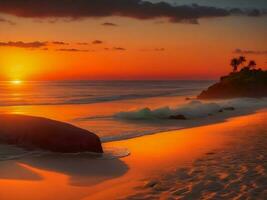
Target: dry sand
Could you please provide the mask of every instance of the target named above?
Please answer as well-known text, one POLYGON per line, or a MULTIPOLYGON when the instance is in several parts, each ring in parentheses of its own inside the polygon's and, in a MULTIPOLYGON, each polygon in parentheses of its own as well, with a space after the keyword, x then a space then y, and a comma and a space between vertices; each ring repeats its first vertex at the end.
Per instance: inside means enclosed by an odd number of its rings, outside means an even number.
POLYGON ((194 128, 156 134, 128 140, 106 143, 104 148, 126 148, 130 150, 130 156, 114 159, 97 159, 79 155, 73 156, 50 155, 35 157, 27 157, 17 160, 0 162, 0 199, 9 200, 54 200, 59 199, 63 200, 120 199, 267 199, 267 176, 266 172, 267 166, 267 125, 265 121, 267 117, 267 111, 231 119, 226 122, 194 128))

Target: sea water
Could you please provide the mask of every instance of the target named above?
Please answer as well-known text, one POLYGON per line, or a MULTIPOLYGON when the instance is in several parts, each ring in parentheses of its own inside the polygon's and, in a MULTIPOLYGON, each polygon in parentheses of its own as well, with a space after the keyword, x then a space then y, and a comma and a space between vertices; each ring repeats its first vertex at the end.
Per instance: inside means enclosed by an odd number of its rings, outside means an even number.
POLYGON ((86 129, 99 135, 102 141, 108 141, 122 139, 169 130, 182 129, 187 122, 167 119, 172 115, 181 114, 190 120, 196 120, 210 116, 216 113, 223 107, 228 106, 245 107, 249 105, 261 105, 267 101, 246 99, 230 100, 226 102, 214 101, 205 102, 194 99, 200 92, 214 83, 214 81, 182 80, 176 81, 31 81, 14 84, 11 82, 0 82, 0 113, 7 113, 31 115, 45 117, 70 123, 86 129))

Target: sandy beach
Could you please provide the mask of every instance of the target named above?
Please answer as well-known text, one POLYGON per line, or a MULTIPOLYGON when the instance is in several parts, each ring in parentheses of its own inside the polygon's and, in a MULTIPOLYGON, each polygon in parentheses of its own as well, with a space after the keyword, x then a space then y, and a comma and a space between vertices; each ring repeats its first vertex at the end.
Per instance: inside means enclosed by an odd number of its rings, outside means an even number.
POLYGON ((47 200, 62 199, 66 200, 113 199, 266 199, 266 166, 266 133, 267 127, 265 121, 267 112, 264 110, 259 112, 243 116, 236 117, 220 123, 175 131, 167 132, 114 142, 104 143, 104 149, 118 153, 116 158, 107 155, 103 157, 82 154, 72 155, 50 154, 35 156, 28 156, 18 159, 0 162, 0 199, 11 200, 47 200), (125 148, 129 151, 130 155, 125 154, 125 148))
POLYGON ((25 0, 0 0, 0 200, 267 200, 267 27, 267 0, 25 0))

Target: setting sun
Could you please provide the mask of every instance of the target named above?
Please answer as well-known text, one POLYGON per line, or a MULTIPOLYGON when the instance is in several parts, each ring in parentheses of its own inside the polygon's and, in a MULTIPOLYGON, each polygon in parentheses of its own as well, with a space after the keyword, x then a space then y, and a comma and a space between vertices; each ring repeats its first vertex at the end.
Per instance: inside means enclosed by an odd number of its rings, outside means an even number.
POLYGON ((0 200, 90 200, 145 199, 160 200, 165 199, 196 200, 267 199, 267 26, 267 0, 0 0, 0 187, 0 200))
MULTIPOLYGON (((38 52, 32 53, 30 54, 25 51, 27 50, 17 49, 8 49, 4 52, 1 52, 0 57, 0 77, 2 80, 6 80, 13 83, 15 82, 12 80, 18 80, 35 79, 36 77, 36 73, 39 73, 41 66, 40 61, 44 62, 45 58, 44 60, 41 56, 39 56, 38 52)), ((44 71, 41 72, 44 73, 44 71)))

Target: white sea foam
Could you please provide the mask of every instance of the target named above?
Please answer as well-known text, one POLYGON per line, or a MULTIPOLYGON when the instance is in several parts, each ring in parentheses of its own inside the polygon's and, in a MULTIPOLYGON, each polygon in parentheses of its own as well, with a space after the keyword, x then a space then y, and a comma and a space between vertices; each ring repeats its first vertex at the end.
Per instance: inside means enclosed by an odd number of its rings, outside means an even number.
POLYGON ((248 108, 255 109, 262 107, 267 107, 267 102, 265 98, 258 99, 254 98, 238 98, 240 99, 224 100, 220 100, 211 102, 195 100, 183 105, 177 106, 179 107, 172 108, 168 106, 155 109, 151 109, 147 107, 137 110, 117 113, 113 116, 117 119, 128 120, 147 120, 162 119, 166 119, 173 115, 184 115, 188 119, 192 119, 206 117, 218 113, 222 109, 229 107, 233 107, 236 111, 237 110, 248 108))

